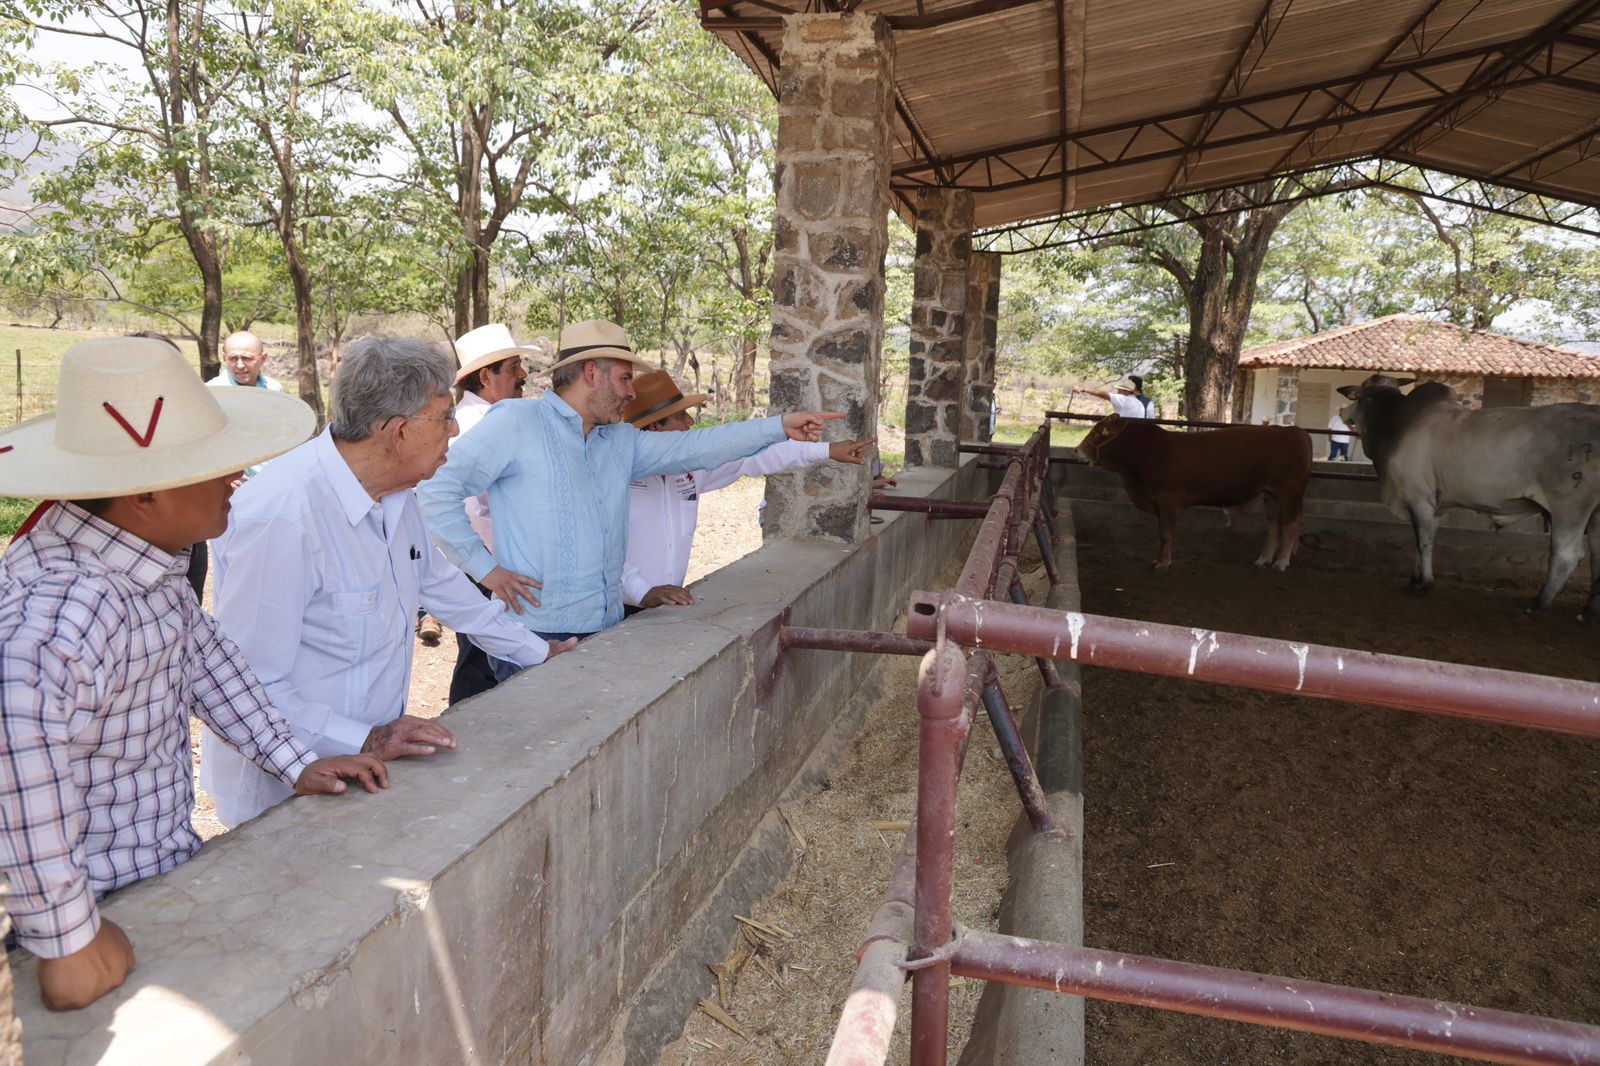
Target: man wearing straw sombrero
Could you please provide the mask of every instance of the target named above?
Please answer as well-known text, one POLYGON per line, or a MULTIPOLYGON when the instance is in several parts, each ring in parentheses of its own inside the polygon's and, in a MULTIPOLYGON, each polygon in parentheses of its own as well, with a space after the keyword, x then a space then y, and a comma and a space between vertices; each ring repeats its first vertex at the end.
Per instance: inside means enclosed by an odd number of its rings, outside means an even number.
MULTIPOLYGON (((820 442, 786 440, 766 447, 753 455, 712 468, 677 474, 659 474, 629 483, 629 537, 621 588, 629 609, 644 609, 666 604, 687 606, 695 601, 684 585, 698 517, 698 497, 736 483, 741 477, 766 475, 827 460, 861 466, 872 440, 820 442)), ((684 394, 667 370, 654 370, 634 378, 635 398, 624 411, 624 420, 638 429, 655 432, 685 432, 695 424, 692 409, 706 401, 706 394, 684 394)))
POLYGON ((300 400, 264 390, 206 389, 176 349, 159 339, 113 338, 76 344, 63 356, 57 411, 0 434, 0 494, 47 497, 0 560, 0 820, 9 909, 21 946, 40 957, 39 984, 46 1007, 81 1008, 121 983, 135 961, 127 935, 97 912, 96 900, 119 887, 170 870, 202 845, 189 820, 194 794, 188 717, 192 711, 242 756, 299 794, 344 792, 348 778, 373 791, 388 784, 384 764, 369 754, 322 759, 294 736, 233 644, 196 602, 185 580, 190 545, 222 533, 228 522, 232 484, 243 468, 289 449, 311 433, 315 417, 300 400))
MULTIPOLYGON (((516 345, 508 326, 494 322, 468 332, 455 341, 456 353, 461 365, 455 376, 456 399, 455 412, 459 433, 451 442, 451 448, 478 424, 496 402, 521 398, 527 375, 524 357, 537 353, 537 348, 516 345)), ((462 634, 456 633, 458 652, 448 693, 451 705, 495 686, 495 671, 489 656, 462 634)), ((492 518, 486 493, 466 499, 463 505, 472 527, 492 553, 494 544, 492 518)))
POLYGON ((430 530, 446 557, 512 607, 521 623, 549 639, 583 637, 615 624, 623 618, 621 575, 626 555, 629 481, 653 475, 714 467, 785 439, 820 441, 826 420, 844 417, 840 413, 802 412, 683 433, 643 433, 622 421, 623 410, 634 397, 633 373, 647 369, 635 355, 627 330, 611 322, 591 321, 567 326, 560 334, 558 360, 551 369, 551 388, 538 399, 495 405, 476 429, 453 448, 446 466, 417 490, 430 530), (494 550, 470 527, 462 501, 487 491, 494 520, 494 550))

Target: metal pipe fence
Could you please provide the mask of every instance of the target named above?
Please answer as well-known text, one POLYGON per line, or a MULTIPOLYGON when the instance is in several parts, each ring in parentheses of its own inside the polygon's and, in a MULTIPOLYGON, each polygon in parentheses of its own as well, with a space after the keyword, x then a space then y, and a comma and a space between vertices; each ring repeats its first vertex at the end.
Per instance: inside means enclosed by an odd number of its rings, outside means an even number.
MULTIPOLYGON (((912 978, 911 1062, 916 1066, 943 1066, 948 1060, 949 979, 955 975, 1502 1063, 1600 1065, 1600 1027, 1335 985, 961 929, 951 919, 956 790, 977 706, 989 712, 1031 827, 1037 833, 1055 832, 1049 809, 991 662, 994 654, 1033 655, 1048 685, 1061 685, 1053 664, 1060 659, 1098 666, 1600 738, 1600 684, 1030 606, 1021 585, 1019 560, 1024 543, 1032 535, 1052 583, 1057 579, 1052 547, 1056 542, 1048 419, 1021 448, 961 446, 1005 458, 1006 475, 988 505, 956 586, 946 592, 914 592, 909 602, 905 635, 785 628, 783 646, 907 654, 926 649, 919 680, 919 779, 916 817, 859 957, 857 979, 834 1036, 829 1066, 877 1066, 885 1061, 906 974, 912 978)), ((924 501, 929 517, 978 517, 971 502, 924 501)))

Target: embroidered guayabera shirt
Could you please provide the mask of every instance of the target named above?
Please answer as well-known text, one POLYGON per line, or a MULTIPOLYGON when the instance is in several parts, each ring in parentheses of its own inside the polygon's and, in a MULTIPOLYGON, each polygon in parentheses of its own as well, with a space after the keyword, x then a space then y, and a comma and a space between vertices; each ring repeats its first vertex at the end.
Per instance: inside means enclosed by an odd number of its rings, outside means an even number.
POLYGON ((629 529, 626 560, 622 577, 622 590, 626 602, 637 606, 652 588, 661 584, 684 585, 698 517, 698 497, 733 484, 742 477, 771 474, 828 459, 830 446, 825 442, 784 441, 769 446, 751 456, 710 469, 674 475, 660 475, 629 481, 629 529))
POLYGON ((508 400, 495 404, 475 429, 454 441, 446 464, 416 491, 431 534, 448 560, 479 581, 498 565, 542 582, 538 605, 511 617, 536 632, 593 633, 617 623, 624 617, 621 584, 628 534, 628 482, 655 474, 713 467, 747 455, 785 438, 780 416, 684 432, 643 432, 625 423, 595 426, 585 437, 581 415, 551 390, 536 399, 508 400), (495 544, 492 554, 469 524, 462 501, 486 491, 493 515, 495 544))
POLYGON ((273 709, 239 651, 199 607, 185 579, 189 553, 170 554, 65 502, 53 507, 0 558, 0 836, 0 867, 11 882, 7 905, 23 946, 43 957, 59 957, 84 948, 100 928, 95 899, 114 889, 166 871, 193 855, 202 842, 190 825, 193 791, 189 720, 191 710, 246 757, 290 785, 315 758, 273 709))

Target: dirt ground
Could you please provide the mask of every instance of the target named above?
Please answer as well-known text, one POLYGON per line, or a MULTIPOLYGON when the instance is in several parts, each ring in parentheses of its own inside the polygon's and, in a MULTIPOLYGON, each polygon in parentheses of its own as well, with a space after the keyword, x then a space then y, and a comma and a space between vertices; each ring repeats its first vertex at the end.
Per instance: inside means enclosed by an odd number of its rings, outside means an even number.
MULTIPOLYGON (((724 1009, 742 1030, 737 1034, 702 1010, 689 1017, 682 1037, 663 1052, 660 1066, 798 1066, 823 1060, 855 973, 856 955, 904 840, 902 826, 914 814, 918 724, 914 698, 918 660, 908 657, 893 660, 883 694, 820 790, 782 809, 790 826, 793 863, 785 881, 752 909, 754 919, 793 935, 773 940, 740 931, 734 941, 767 942, 731 989, 724 1009)), ((1005 840, 1021 810, 1016 793, 986 717, 976 719, 958 795, 954 907, 957 920, 979 928, 994 928, 1007 876, 1005 840)), ((1032 660, 1011 656, 999 659, 1003 688, 1015 708, 1026 709, 1041 683, 1032 660)), ((957 979, 952 993, 950 1045, 952 1062, 965 1042, 983 983, 957 979)), ((899 1065, 908 1062, 908 1015, 902 1014, 888 1062, 899 1065)), ((1030 596, 1039 603, 1044 596, 1042 571, 1035 570, 1027 580, 1030 596)), ((947 585, 960 574, 958 566, 942 577, 947 585)), ((901 998, 902 1012, 909 1012, 909 992, 901 998)))
MULTIPOLYGON (((1092 946, 1600 1023, 1600 743, 1571 737, 1089 668, 1084 677, 1086 943, 1092 946)), ((1534 588, 1440 586, 1427 598, 1406 597, 1392 577, 1295 569, 1282 574, 1244 566, 1179 562, 1166 576, 1152 573, 1145 548, 1089 546, 1079 556, 1085 611, 1596 681, 1600 676, 1600 633, 1574 624, 1576 600, 1537 624, 1520 613, 1534 588)), ((1439 1057, 1091 1000, 1087 1012, 1088 1061, 1096 1066, 1145 1064, 1436 1063, 1439 1057)))

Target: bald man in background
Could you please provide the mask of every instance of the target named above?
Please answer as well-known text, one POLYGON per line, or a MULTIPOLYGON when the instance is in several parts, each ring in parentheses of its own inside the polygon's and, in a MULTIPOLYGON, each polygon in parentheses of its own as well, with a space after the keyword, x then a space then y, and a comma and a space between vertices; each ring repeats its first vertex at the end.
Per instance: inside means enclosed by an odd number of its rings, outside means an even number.
POLYGON ((227 337, 223 344, 221 371, 208 384, 214 387, 258 387, 280 393, 286 392, 283 385, 262 372, 266 359, 263 342, 259 337, 247 331, 238 331, 227 337))

